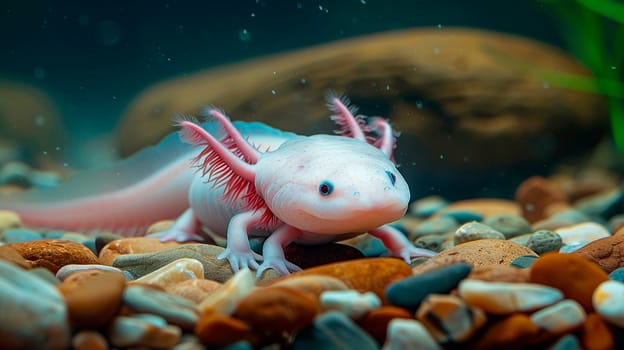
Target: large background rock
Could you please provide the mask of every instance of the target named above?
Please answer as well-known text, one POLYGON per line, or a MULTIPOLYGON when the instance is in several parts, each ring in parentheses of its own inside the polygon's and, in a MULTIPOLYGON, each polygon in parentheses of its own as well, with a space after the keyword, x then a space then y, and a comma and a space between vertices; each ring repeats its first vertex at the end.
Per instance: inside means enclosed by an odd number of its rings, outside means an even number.
POLYGON ((461 180, 461 186, 446 194, 452 197, 464 189, 469 192, 507 192, 507 184, 514 186, 523 177, 535 171, 544 171, 554 162, 589 148, 604 134, 607 123, 606 107, 600 96, 560 88, 539 73, 544 70, 587 75, 585 69, 564 53, 554 48, 525 38, 477 30, 444 28, 398 31, 331 43, 294 52, 226 66, 163 82, 146 90, 131 103, 119 125, 120 150, 124 156, 153 143, 172 130, 171 119, 175 113, 197 113, 202 105, 213 104, 222 107, 234 119, 263 121, 281 129, 307 134, 332 131, 333 126, 327 118, 324 95, 330 89, 347 94, 363 114, 387 116, 401 133, 396 157, 416 196, 436 192, 442 187, 447 188, 461 180))

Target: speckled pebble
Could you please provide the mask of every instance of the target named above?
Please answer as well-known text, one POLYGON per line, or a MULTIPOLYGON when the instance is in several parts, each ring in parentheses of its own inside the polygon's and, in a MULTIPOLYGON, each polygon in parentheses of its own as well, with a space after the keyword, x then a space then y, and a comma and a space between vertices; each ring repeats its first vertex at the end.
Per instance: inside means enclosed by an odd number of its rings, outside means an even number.
POLYGON ((116 268, 109 266, 97 264, 70 264, 64 266, 56 272, 56 276, 61 282, 73 274, 78 272, 94 270, 103 271, 114 272, 118 273, 123 274, 123 272, 116 268))
POLYGON ((532 314, 530 318, 538 327, 554 334, 562 334, 577 329, 584 323, 587 316, 582 306, 574 300, 566 299, 555 304, 542 309, 532 314))
POLYGON ((449 216, 440 216, 438 217, 433 217, 423 221, 416 228, 410 235, 410 239, 427 235, 439 234, 443 234, 449 232, 454 232, 459 226, 459 222, 453 218, 449 216))
POLYGON ((361 293, 354 290, 346 290, 342 291, 329 291, 323 292, 320 296, 320 306, 323 311, 336 310, 341 312, 353 319, 358 319, 370 311, 379 308, 381 305, 381 301, 377 295, 371 292, 361 293))
POLYGON ((67 310, 62 297, 55 287, 43 280, 7 262, 0 261, 0 314, 0 321, 2 337, 0 337, 0 349, 64 349, 68 347, 70 340, 70 329, 67 320, 67 310))
POLYGON ((423 300, 430 294, 436 294, 447 293, 457 286, 458 283, 470 273, 471 269, 471 265, 467 264, 455 264, 419 274, 414 275, 390 284, 386 290, 386 297, 391 304, 413 311, 417 310, 423 300))
POLYGON ((539 258, 538 256, 528 255, 524 255, 526 256, 521 256, 513 260, 510 264, 510 266, 516 267, 524 269, 531 267, 535 261, 539 258))
POLYGON ((521 283, 488 282, 473 280, 463 280, 459 285, 458 293, 469 304, 477 307, 489 313, 496 314, 505 314, 536 310, 555 303, 563 299, 563 294, 557 289, 537 284, 521 283))
POLYGON ((441 348, 422 323, 416 320, 406 319, 395 319, 388 324, 387 339, 382 348, 382 350, 401 350, 408 349, 431 350, 437 350, 441 348))
POLYGON ((23 242, 28 242, 43 239, 43 235, 38 232, 31 230, 23 228, 17 228, 13 229, 9 229, 5 230, 1 237, 2 241, 8 244, 12 243, 23 242))
POLYGON ((619 327, 624 328, 624 283, 616 281, 605 281, 598 286, 594 292, 592 297, 593 305, 598 314, 611 323, 619 327))
POLYGON ((201 279, 204 277, 204 272, 203 265, 198 260, 189 258, 182 258, 172 262, 133 281, 133 283, 141 283, 157 285, 164 288, 173 284, 188 280, 201 279))
POLYGON ((239 301, 249 294, 255 288, 256 276, 250 269, 246 268, 241 270, 240 270, 230 279, 227 282, 217 289, 199 304, 199 309, 205 313, 216 313, 224 315, 231 315, 239 301))
POLYGON ((417 238, 413 243, 416 247, 431 250, 437 252, 441 252, 443 249, 445 241, 454 235, 454 232, 444 234, 434 234, 422 236, 417 238))
POLYGON ((362 350, 378 350, 378 346, 373 338, 356 325, 353 321, 345 315, 337 311, 331 311, 322 314, 314 320, 313 324, 297 334, 292 345, 293 350, 339 349, 348 348, 362 350))
POLYGON ((0 233, 7 230, 11 229, 15 229, 21 227, 22 225, 20 218, 18 214, 12 211, 0 210, 0 233))
POLYGON ((192 329, 197 323, 199 312, 196 307, 195 304, 183 298, 154 289, 138 285, 133 286, 128 286, 123 293, 123 301, 132 311, 140 313, 148 313, 160 316, 172 324, 177 325, 185 329, 192 329))
POLYGON ((44 267, 55 273, 63 266, 70 264, 98 264, 97 258, 91 250, 79 243, 65 240, 38 240, 29 242, 13 243, 8 246, 15 248, 25 259, 30 261, 33 267, 44 267))
POLYGON ((581 244, 587 244, 599 239, 609 237, 611 236, 608 230, 602 225, 592 222, 586 222, 584 223, 578 224, 571 226, 560 228, 555 231, 561 238, 564 245, 571 245, 575 246, 581 244))
POLYGON ((487 225, 497 231, 502 233, 505 237, 507 239, 523 234, 531 232, 531 227, 529 223, 522 216, 511 214, 498 214, 489 216, 484 219, 483 224, 487 225))
POLYGON ((562 238, 558 233, 548 230, 540 230, 531 234, 526 244, 528 248, 541 255, 547 252, 558 251, 560 250, 563 244, 562 238))
POLYGON ((110 327, 109 332, 109 338, 112 345, 118 347, 124 348, 135 347, 144 347, 156 349, 167 349, 171 348, 178 343, 182 332, 178 326, 167 325, 165 320, 155 315, 137 315, 130 317, 120 316, 116 318, 110 327))
POLYGON ((602 268, 605 272, 609 273, 620 267, 624 267, 624 235, 617 235, 597 240, 575 251, 575 254, 583 257, 595 263, 602 268))
POLYGON ((423 302, 416 313, 416 317, 429 331, 435 340, 441 343, 460 343, 466 341, 482 327, 487 322, 487 317, 483 311, 478 308, 472 307, 468 305, 461 299, 453 295, 430 294, 423 302))
POLYGON ((442 209, 448 205, 448 201, 443 198, 435 195, 422 198, 415 201, 410 204, 409 209, 410 214, 420 217, 428 217, 434 214, 442 209))
POLYGON ((464 224, 457 229, 454 236, 454 241, 455 245, 457 245, 472 241, 484 239, 496 239, 505 240, 505 236, 500 232, 486 225, 476 221, 472 221, 464 224))

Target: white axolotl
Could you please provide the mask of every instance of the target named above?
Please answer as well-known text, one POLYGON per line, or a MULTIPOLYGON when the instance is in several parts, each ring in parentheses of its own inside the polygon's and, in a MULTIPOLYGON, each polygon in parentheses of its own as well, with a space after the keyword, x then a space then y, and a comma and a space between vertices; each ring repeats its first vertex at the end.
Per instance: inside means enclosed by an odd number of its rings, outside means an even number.
POLYGON ((55 228, 81 230, 110 230, 128 235, 144 234, 146 226, 156 221, 173 217, 184 211, 170 229, 155 235, 163 240, 185 241, 204 239, 196 234, 202 224, 216 234, 227 238, 227 246, 219 259, 228 259, 234 272, 247 267, 257 270, 258 275, 270 268, 284 274, 300 269, 285 259, 283 248, 290 243, 319 244, 344 239, 366 232, 380 239, 391 253, 408 261, 412 257, 429 257, 436 253, 414 247, 402 233, 387 224, 399 219, 405 214, 410 198, 408 185, 391 160, 395 142, 391 126, 381 118, 373 118, 368 122, 364 116, 354 116, 356 109, 348 106, 348 100, 331 95, 328 104, 333 113, 332 119, 340 126, 339 135, 302 136, 277 130, 260 123, 232 122, 217 108, 207 108, 201 114, 214 120, 201 125, 191 118, 178 117, 180 139, 197 147, 190 149, 170 136, 159 145, 141 152, 113 168, 96 171, 81 175, 52 191, 33 191, 0 199, 0 209, 16 210, 26 224, 55 228), (263 253, 260 257, 250 249, 248 236, 265 236, 263 253), (188 163, 190 158, 197 171, 192 171, 188 163))

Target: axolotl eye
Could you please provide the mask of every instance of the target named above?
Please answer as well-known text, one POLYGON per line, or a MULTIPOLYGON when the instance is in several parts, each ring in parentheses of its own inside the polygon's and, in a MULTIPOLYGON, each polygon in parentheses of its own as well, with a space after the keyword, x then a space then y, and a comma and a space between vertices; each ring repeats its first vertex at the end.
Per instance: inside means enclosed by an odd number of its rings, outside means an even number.
POLYGON ((323 180, 319 185, 318 189, 319 193, 323 196, 327 196, 331 194, 333 190, 333 186, 332 183, 326 180, 323 180))
POLYGON ((385 171, 385 172, 389 178, 392 185, 394 186, 396 182, 396 175, 389 171, 385 171))

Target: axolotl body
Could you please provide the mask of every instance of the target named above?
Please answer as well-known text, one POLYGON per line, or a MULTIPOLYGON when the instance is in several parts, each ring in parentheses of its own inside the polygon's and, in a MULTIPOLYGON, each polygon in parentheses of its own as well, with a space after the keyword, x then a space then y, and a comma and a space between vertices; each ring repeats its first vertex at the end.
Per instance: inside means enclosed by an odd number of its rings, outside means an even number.
POLYGON ((380 118, 367 119, 360 115, 354 116, 356 110, 344 99, 330 95, 328 104, 333 113, 332 119, 340 126, 339 135, 323 135, 303 136, 277 130, 260 123, 233 123, 217 108, 206 108, 202 114, 213 121, 202 125, 192 118, 178 118, 180 139, 196 147, 189 149, 176 145, 177 152, 151 151, 113 169, 68 182, 64 195, 57 190, 53 201, 36 201, 46 197, 45 191, 0 202, 0 209, 16 210, 26 223, 39 226, 86 229, 105 228, 122 231, 131 227, 141 227, 156 220, 168 218, 166 206, 179 213, 187 192, 187 208, 169 230, 153 235, 162 239, 183 241, 203 238, 196 235, 201 224, 227 239, 226 249, 218 258, 228 259, 234 271, 248 267, 256 270, 259 275, 269 267, 285 274, 300 269, 285 259, 283 248, 290 243, 317 244, 344 239, 365 232, 381 239, 391 253, 408 261, 411 257, 432 256, 434 252, 414 247, 402 233, 388 224, 399 219, 405 214, 410 198, 408 186, 392 161, 395 138, 388 122, 380 118), (124 173, 138 164, 152 165, 160 156, 171 159, 166 166, 143 179, 122 182, 119 189, 100 188, 97 195, 88 195, 88 190, 71 190, 71 186, 83 187, 91 181, 105 181, 107 175, 124 173), (260 257, 251 250, 248 236, 265 236, 263 253, 260 257), (192 159, 193 173, 187 162, 179 159, 192 159))

